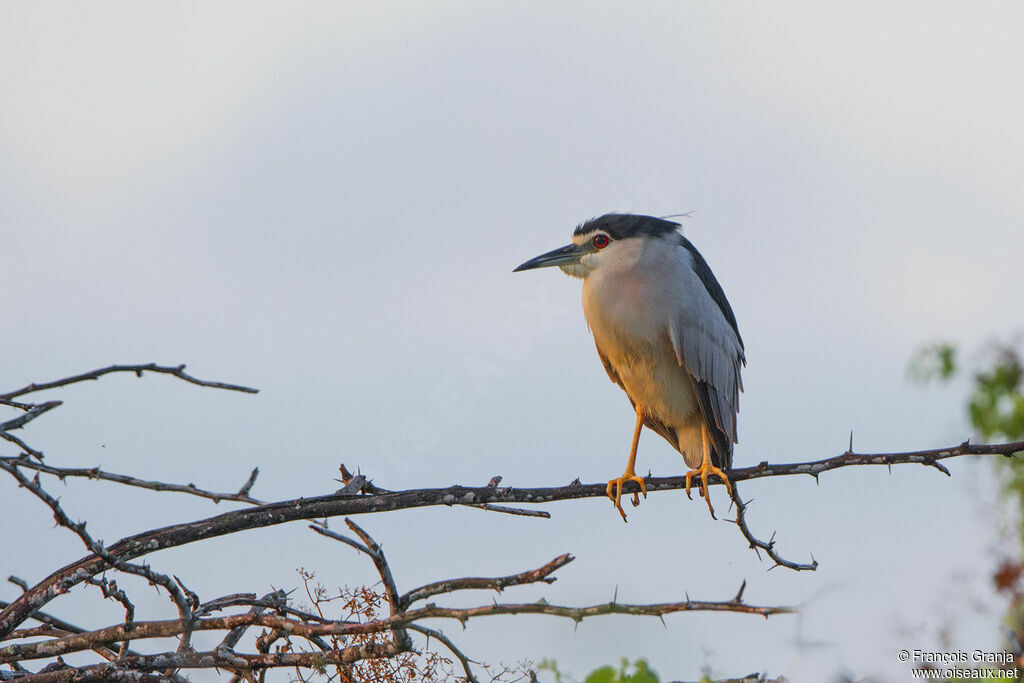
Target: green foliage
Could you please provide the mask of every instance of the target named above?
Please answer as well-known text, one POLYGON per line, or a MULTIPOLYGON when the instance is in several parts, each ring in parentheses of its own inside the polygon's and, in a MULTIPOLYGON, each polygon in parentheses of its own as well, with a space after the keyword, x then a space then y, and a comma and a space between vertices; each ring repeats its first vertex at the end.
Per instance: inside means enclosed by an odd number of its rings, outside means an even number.
POLYGON ((565 674, 559 668, 556 660, 543 659, 539 663, 535 665, 535 671, 551 671, 554 683, 564 683, 570 678, 565 674))
MULTIPOLYGON (((1004 440, 1011 441, 1024 439, 1024 366, 1019 349, 1014 344, 994 344, 989 354, 986 366, 975 372, 967 405, 968 416, 972 427, 982 440, 1004 440)), ((997 466, 1001 473, 1000 477, 1003 490, 1024 514, 1024 459, 1018 458, 999 460, 997 466)), ((955 349, 948 344, 933 344, 922 349, 925 355, 930 354, 933 358, 923 364, 945 369, 943 358, 951 359, 952 365, 939 376, 947 381, 954 376, 959 369, 956 363, 955 349), (936 361, 935 355, 943 357, 936 361)), ((1024 543, 1024 525, 1019 532, 1024 543)))
MULTIPOLYGON (((610 666, 604 666, 592 672, 585 678, 584 683, 659 683, 659 679, 656 673, 650 669, 646 661, 640 658, 631 664, 627 659, 623 659, 618 668, 610 666)), ((550 671, 555 683, 566 683, 573 680, 571 676, 560 670, 555 660, 543 660, 534 668, 538 671, 550 671)))
MULTIPOLYGON (((986 441, 1024 441, 1024 363, 1017 343, 994 343, 985 354, 982 367, 973 373, 967 405, 969 422, 979 438, 986 441)), ((941 342, 922 346, 912 358, 907 372, 914 380, 925 383, 935 380, 949 383, 960 371, 956 347, 951 343, 941 342)), ((1024 565, 1017 559, 1005 559, 993 577, 997 590, 1011 597, 1005 623, 1014 632, 1011 641, 1022 642, 1024 634, 1024 565)), ((997 471, 1004 494, 1015 503, 1019 511, 1024 512, 1024 459, 1019 452, 1016 457, 997 459, 997 471)), ((989 681, 1007 679, 996 676, 970 679, 989 681)), ((1019 532, 1024 542, 1024 522, 1019 532)), ((971 670, 971 674, 985 673, 979 669, 971 670)), ((968 679, 954 678, 949 683, 968 679)))
POLYGON ((648 666, 645 660, 640 659, 630 665, 627 659, 623 659, 618 669, 608 666, 597 669, 587 676, 584 683, 659 683, 658 677, 648 666))
MULTIPOLYGON (((1006 346, 998 348, 996 358, 990 367, 975 374, 973 389, 968 402, 968 411, 972 425, 984 439, 995 439, 1018 440, 1024 439, 1024 365, 1017 348, 1006 346)), ((997 465, 1002 473, 1002 488, 1015 501, 1019 510, 1024 514, 1024 460, 1017 458, 1000 460, 997 465)), ((1020 530, 1021 538, 1024 544, 1024 524, 1020 530)))
POLYGON ((957 371, 957 348, 950 342, 934 342, 922 346, 913 354, 908 365, 908 374, 910 378, 920 383, 927 383, 933 380, 948 381, 954 377, 957 371))
POLYGON ((975 374, 973 392, 967 405, 972 425, 984 439, 1002 438, 1012 440, 1024 438, 1024 395, 1022 381, 1024 377, 1024 366, 1016 348, 1007 346, 998 348, 996 358, 991 367, 975 374))
MULTIPOLYGON (((999 343, 994 345, 986 366, 974 374, 971 392, 968 402, 968 415, 972 426, 981 438, 987 440, 1005 439, 1010 440, 1024 439, 1024 363, 1017 347, 1012 344, 999 343)), ((912 357, 908 367, 908 373, 914 380, 924 383, 934 380, 945 382, 951 381, 961 369, 958 363, 956 346, 948 342, 934 342, 920 347, 912 357)))
MULTIPOLYGON (((968 419, 979 438, 987 441, 1002 440, 1024 440, 1024 362, 1021 355, 1018 343, 993 343, 986 355, 985 365, 974 373, 967 405, 968 419)), ((956 346, 947 342, 934 342, 923 346, 914 354, 908 367, 908 375, 922 383, 934 380, 949 382, 960 372, 956 346)), ((1024 514, 1024 457, 999 460, 998 465, 1003 492, 1014 502, 1020 511, 1024 514)), ((1019 532, 1024 543, 1024 525, 1019 532)))
MULTIPOLYGON (((1024 439, 1024 362, 1017 347, 1011 344, 994 344, 988 365, 975 373, 968 403, 968 415, 971 425, 982 439, 989 440, 1002 439, 1024 439)), ((956 346, 947 342, 935 342, 920 347, 913 355, 908 366, 908 375, 917 382, 926 383, 933 380, 948 382, 955 378, 961 369, 958 363, 956 346)))

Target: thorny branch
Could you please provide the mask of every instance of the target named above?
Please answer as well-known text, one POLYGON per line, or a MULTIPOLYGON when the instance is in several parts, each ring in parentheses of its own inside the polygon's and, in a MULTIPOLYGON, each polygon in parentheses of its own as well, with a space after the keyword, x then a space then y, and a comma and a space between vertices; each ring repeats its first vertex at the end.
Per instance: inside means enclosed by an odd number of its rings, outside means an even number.
MULTIPOLYGON (((162 587, 166 590, 179 611, 182 622, 188 623, 193 620, 192 608, 199 603, 186 594, 187 590, 179 580, 172 581, 169 577, 154 571, 148 566, 129 563, 108 552, 101 543, 94 540, 86 530, 86 522, 72 522, 56 499, 49 495, 36 480, 29 480, 16 467, 0 461, 0 468, 7 471, 18 480, 21 486, 28 489, 51 508, 56 522, 61 526, 72 530, 93 553, 109 566, 124 572, 144 577, 153 585, 162 587)), ((123 593, 115 588, 111 591, 104 581, 96 581, 86 576, 85 581, 100 585, 106 593, 126 607, 126 619, 125 626, 129 632, 134 630, 134 608, 123 593)), ((189 647, 189 633, 185 632, 179 648, 183 650, 189 647)))
POLYGON ((415 602, 436 595, 459 590, 476 589, 493 590, 500 593, 507 587, 541 582, 550 584, 555 582, 556 578, 549 576, 554 572, 574 559, 570 554, 563 554, 540 568, 509 576, 489 578, 481 577, 471 577, 445 580, 425 585, 408 592, 400 597, 399 604, 404 608, 415 602))
MULTIPOLYGON (((0 680, 45 681, 88 680, 180 680, 177 669, 216 668, 233 673, 236 680, 261 680, 267 669, 282 667, 323 671, 326 666, 337 666, 339 675, 358 662, 389 659, 418 651, 409 632, 432 638, 446 648, 461 664, 467 681, 477 681, 471 661, 444 633, 419 622, 430 619, 452 619, 464 624, 470 619, 495 615, 540 614, 580 620, 609 613, 656 616, 685 611, 724 611, 767 616, 795 611, 791 607, 747 605, 739 595, 727 601, 685 601, 646 605, 610 603, 580 607, 535 603, 495 603, 474 607, 446 607, 432 603, 413 608, 423 600, 463 590, 495 589, 555 581, 553 573, 574 559, 567 553, 538 568, 506 576, 445 579, 401 593, 381 546, 364 529, 346 517, 345 523, 358 540, 327 529, 326 522, 334 513, 287 518, 279 504, 267 504, 249 495, 259 473, 256 468, 236 493, 221 493, 186 485, 147 480, 94 468, 69 468, 43 463, 43 454, 10 433, 62 404, 60 400, 34 404, 17 398, 118 372, 169 374, 200 386, 251 392, 247 387, 198 379, 184 372, 184 366, 116 365, 52 382, 32 384, 0 396, 0 404, 22 413, 0 424, 0 435, 21 449, 20 456, 0 456, 0 467, 49 508, 57 524, 74 532, 91 554, 32 587, 14 576, 9 579, 24 591, 13 603, 0 603, 0 662, 10 665, 12 672, 0 672, 0 680), (258 598, 253 593, 238 593, 204 602, 180 580, 131 561, 155 551, 252 528, 281 523, 290 519, 324 520, 311 527, 322 535, 346 543, 370 557, 379 575, 388 613, 378 617, 372 609, 359 618, 334 619, 294 607, 283 590, 258 598), (108 546, 86 531, 86 523, 74 521, 57 498, 48 493, 41 480, 42 475, 96 479, 123 485, 244 503, 253 507, 232 512, 223 519, 233 530, 201 520, 191 533, 178 524, 165 539, 157 529, 108 546), (43 613, 39 608, 82 583, 99 588, 105 598, 118 602, 125 612, 123 623, 89 631, 43 613), (178 619, 159 621, 140 620, 127 592, 105 576, 107 570, 138 575, 166 591, 179 611, 178 619), (145 655, 129 648, 130 643, 172 637, 180 639, 176 651, 145 655), (216 649, 201 653, 190 646, 193 632, 222 631, 224 635, 216 649), (61 657, 87 651, 99 653, 107 662, 73 667, 61 657), (256 640, 256 654, 235 651, 248 629, 254 627, 267 629, 256 640), (22 666, 37 659, 57 660, 35 673, 22 666), (298 648, 293 639, 305 640, 313 649, 298 648), (30 618, 43 626, 21 627, 30 618), (254 510, 255 516, 232 516, 254 510)), ((342 467, 344 488, 329 499, 344 503, 369 498, 404 498, 409 492, 391 492, 374 486, 360 475, 353 477, 342 467)), ((549 513, 470 498, 455 501, 444 495, 432 504, 463 505, 512 514, 547 517, 549 513)), ((517 499, 494 478, 486 488, 497 499, 517 499)), ((309 513, 304 503, 298 500, 299 509, 309 513)))
MULTIPOLYGON (((108 549, 124 560, 130 560, 158 549, 164 549, 247 530, 302 520, 313 520, 339 516, 372 513, 429 506, 487 503, 539 504, 553 501, 605 496, 605 484, 584 485, 574 482, 566 486, 528 489, 507 487, 453 487, 377 493, 372 484, 366 482, 362 489, 365 493, 346 493, 278 502, 225 513, 205 519, 145 532, 123 539, 108 549)), ((965 455, 1009 455, 1024 450, 1024 441, 1010 444, 976 445, 965 443, 949 448, 904 453, 872 454, 845 453, 834 458, 805 463, 772 465, 766 463, 753 467, 734 470, 729 474, 735 482, 770 476, 804 474, 816 477, 826 470, 855 465, 888 465, 904 463, 917 463, 941 467, 938 460, 965 455)), ((0 615, 0 636, 51 599, 54 585, 66 589, 101 571, 108 565, 101 557, 89 556, 61 569, 28 591, 0 615)), ((684 489, 685 477, 650 478, 646 479, 648 492, 684 489)), ((814 565, 781 562, 785 567, 814 569, 814 565)), ((633 485, 626 483, 627 494, 633 485)), ((713 477, 710 483, 719 483, 713 477)))
POLYGON ((0 461, 20 467, 55 476, 62 481, 68 478, 82 478, 107 481, 127 486, 148 489, 156 491, 183 493, 209 499, 216 503, 223 501, 232 501, 260 505, 266 503, 248 495, 259 474, 259 468, 254 468, 249 477, 238 492, 215 492, 202 489, 192 484, 179 484, 140 479, 132 476, 104 471, 98 467, 84 468, 74 468, 58 467, 42 462, 38 462, 24 458, 0 457, 0 461))
POLYGON ((56 640, 10 645, 0 649, 0 663, 52 657, 118 643, 127 638, 141 639, 174 637, 192 631, 227 631, 244 626, 257 626, 284 631, 290 635, 304 637, 346 635, 362 635, 380 632, 430 619, 452 619, 464 623, 473 618, 498 615, 531 614, 555 616, 581 621, 586 618, 614 614, 657 617, 678 612, 697 611, 746 613, 765 617, 796 612, 794 607, 754 606, 733 598, 725 601, 684 600, 676 602, 640 605, 612 602, 582 607, 554 605, 542 601, 531 603, 498 603, 468 608, 440 607, 432 604, 418 609, 405 611, 371 622, 332 621, 325 623, 311 623, 279 616, 252 612, 228 616, 197 619, 189 623, 179 620, 151 621, 136 621, 130 629, 121 624, 56 640))
POLYGON ((774 563, 773 567, 782 566, 797 571, 813 571, 817 569, 819 563, 812 557, 810 563, 799 563, 788 560, 779 555, 775 548, 774 532, 767 542, 756 537, 750 530, 746 520, 747 508, 751 501, 743 501, 740 495, 738 487, 734 482, 730 495, 732 502, 736 509, 736 520, 725 520, 735 523, 749 543, 751 548, 760 556, 760 551, 764 551, 774 563))
POLYGON ((414 630, 425 635, 429 638, 434 638, 443 644, 459 661, 465 674, 466 681, 469 683, 479 683, 477 678, 473 672, 471 665, 471 661, 456 645, 441 632, 426 627, 418 624, 410 624, 409 629, 414 630))
POLYGON ((149 372, 172 375, 187 382, 200 386, 249 393, 258 393, 257 389, 234 384, 202 380, 186 373, 184 364, 177 366, 161 366, 154 363, 143 364, 111 365, 106 367, 49 382, 37 383, 32 383, 14 391, 0 394, 0 401, 7 405, 14 405, 12 399, 29 394, 65 386, 84 381, 96 380, 105 375, 113 373, 133 373, 142 378, 144 372, 149 372))
MULTIPOLYGON (((58 406, 61 400, 34 404, 17 398, 118 372, 168 374, 200 386, 255 393, 248 387, 198 379, 184 372, 184 366, 113 365, 56 381, 29 385, 0 396, 0 405, 22 413, 0 424, 0 436, 22 449, 17 457, 0 456, 0 467, 49 507, 57 523, 76 533, 91 553, 31 587, 12 577, 25 591, 13 603, 0 603, 0 643, 43 637, 44 641, 18 642, 0 648, 0 662, 10 663, 14 673, 0 672, 0 680, 18 676, 26 681, 83 679, 146 680, 153 671, 176 679, 175 669, 220 667, 247 681, 273 667, 349 667, 359 661, 389 658, 415 650, 409 631, 436 639, 460 661, 468 681, 475 681, 470 661, 445 634, 422 625, 421 620, 445 618, 465 623, 470 618, 506 614, 541 614, 578 620, 603 614, 662 615, 682 611, 728 611, 766 616, 794 611, 789 607, 750 606, 742 602, 743 587, 733 600, 672 602, 649 605, 610 603, 581 607, 533 603, 498 603, 470 608, 449 608, 431 603, 413 610, 412 605, 427 598, 468 589, 502 590, 507 587, 554 581, 553 573, 573 559, 565 554, 541 567, 509 576, 446 579, 401 594, 380 545, 349 518, 344 521, 359 540, 328 530, 327 518, 428 506, 471 506, 493 511, 547 517, 546 511, 510 506, 605 496, 605 483, 585 485, 576 480, 566 486, 537 488, 500 487, 500 476, 481 487, 452 487, 395 491, 383 489, 342 467, 344 488, 332 495, 267 504, 249 495, 259 471, 255 469, 236 493, 219 493, 188 485, 151 481, 94 468, 63 468, 42 462, 42 454, 11 433, 58 406), (282 590, 258 598, 252 593, 234 594, 203 603, 179 581, 130 561, 155 551, 296 520, 317 520, 314 531, 354 547, 372 560, 381 580, 389 615, 361 621, 332 619, 293 607, 282 590), (124 485, 244 503, 251 507, 192 522, 139 533, 107 547, 85 531, 85 522, 74 522, 40 482, 40 475, 98 479, 124 485), (42 607, 82 582, 99 587, 105 598, 118 601, 126 612, 123 624, 87 631, 40 612, 42 607), (133 604, 115 582, 99 576, 110 569, 142 576, 167 592, 180 612, 178 620, 137 621, 133 604), (178 636, 180 644, 176 652, 143 655, 128 649, 129 642, 178 636), (193 631, 225 630, 221 644, 211 652, 197 652, 188 645, 193 631), (61 655, 88 650, 99 652, 108 662, 75 668, 64 664, 61 655), (257 625, 269 630, 257 639, 255 655, 234 651, 246 630, 257 625), (20 663, 57 657, 57 662, 37 673, 28 672, 20 663), (290 638, 302 638, 316 649, 297 652, 290 638), (214 612, 248 607, 246 612, 212 616, 214 612), (33 628, 20 627, 29 618, 45 625, 33 628)), ((730 471, 733 483, 766 477, 804 474, 817 478, 826 470, 864 465, 922 464, 949 473, 940 460, 966 455, 1003 455, 1009 457, 1024 450, 1024 442, 976 446, 966 442, 949 448, 899 453, 866 454, 849 451, 831 458, 802 463, 768 464, 730 471)), ((755 552, 764 551, 776 566, 812 571, 818 564, 787 561, 776 552, 774 538, 764 542, 753 535, 747 523, 747 505, 734 486, 735 522, 755 552)), ((648 492, 682 489, 685 477, 645 477, 648 492)), ((628 482, 625 494, 639 487, 628 482)))
MULTIPOLYGON (((389 566, 381 548, 371 536, 351 520, 346 518, 344 523, 363 541, 361 543, 330 530, 325 526, 311 525, 310 528, 320 534, 343 542, 365 554, 372 560, 379 574, 385 590, 392 617, 403 611, 397 587, 389 566)), ((403 628, 392 628, 395 642, 404 649, 412 647, 407 631, 403 628)))

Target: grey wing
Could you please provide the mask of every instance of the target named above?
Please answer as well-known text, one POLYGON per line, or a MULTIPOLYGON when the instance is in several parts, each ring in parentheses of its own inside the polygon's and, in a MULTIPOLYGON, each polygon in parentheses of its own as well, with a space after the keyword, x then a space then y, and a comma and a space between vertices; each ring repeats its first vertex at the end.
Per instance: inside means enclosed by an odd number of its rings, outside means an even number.
MULTIPOLYGON (((695 393, 700 410, 704 420, 710 427, 709 431, 712 439, 712 464, 724 470, 730 470, 732 466, 732 444, 735 440, 735 435, 730 439, 722 424, 721 416, 723 411, 717 392, 713 386, 704 381, 695 381, 695 393)), ((735 413, 731 418, 735 424, 735 413)))
POLYGON ((683 285, 678 293, 680 299, 674 309, 677 313, 669 323, 671 341, 678 361, 692 377, 699 407, 712 436, 715 464, 724 469, 732 468, 732 445, 737 442, 736 418, 742 382, 739 368, 745 363, 744 349, 732 312, 719 284, 703 259, 692 245, 681 236, 679 280, 683 285))
MULTIPOLYGON (((656 418, 646 415, 644 417, 644 425, 666 440, 678 451, 678 438, 675 430, 656 418)), ((600 359, 610 379, 625 391, 625 387, 618 375, 613 365, 597 343, 595 338, 595 345, 600 359)), ((631 404, 635 408, 635 400, 626 392, 631 404)))

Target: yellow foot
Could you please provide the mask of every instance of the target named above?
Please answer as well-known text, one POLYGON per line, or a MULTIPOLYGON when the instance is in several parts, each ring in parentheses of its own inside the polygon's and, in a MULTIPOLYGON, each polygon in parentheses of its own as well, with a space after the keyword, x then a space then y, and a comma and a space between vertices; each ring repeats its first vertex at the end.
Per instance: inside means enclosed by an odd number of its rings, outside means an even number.
MULTIPOLYGON (((608 482, 606 489, 606 493, 610 499, 612 499, 616 508, 620 513, 624 521, 627 521, 627 517, 621 506, 622 487, 626 481, 633 481, 639 484, 642 493, 645 498, 647 494, 644 479, 638 476, 631 470, 626 472, 621 476, 608 482)), ((639 506, 639 498, 638 494, 633 492, 633 506, 639 506)))
POLYGON ((698 486, 701 495, 705 498, 711 515, 713 519, 717 519, 708 494, 708 478, 710 474, 717 475, 725 485, 730 495, 732 494, 731 484, 725 472, 712 464, 709 457, 704 457, 701 467, 687 472, 685 480, 685 488, 687 496, 692 499, 690 492, 691 484, 691 480, 695 475, 699 475, 700 479, 698 486))

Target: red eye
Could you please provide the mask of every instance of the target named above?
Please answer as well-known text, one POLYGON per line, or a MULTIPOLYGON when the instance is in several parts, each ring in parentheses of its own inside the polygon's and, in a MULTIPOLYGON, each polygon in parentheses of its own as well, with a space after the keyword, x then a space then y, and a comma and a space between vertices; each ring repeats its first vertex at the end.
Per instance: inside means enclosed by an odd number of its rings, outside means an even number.
POLYGON ((598 234, 593 239, 593 244, 596 248, 601 249, 607 246, 610 242, 609 236, 602 234, 598 234))

